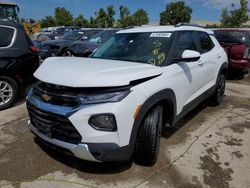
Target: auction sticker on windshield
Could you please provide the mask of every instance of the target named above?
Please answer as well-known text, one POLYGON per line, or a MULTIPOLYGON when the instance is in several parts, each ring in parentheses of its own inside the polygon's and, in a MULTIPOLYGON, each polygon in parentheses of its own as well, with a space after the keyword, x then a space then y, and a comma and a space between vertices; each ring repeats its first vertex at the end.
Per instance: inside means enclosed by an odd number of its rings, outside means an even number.
POLYGON ((171 33, 153 33, 149 36, 152 37, 166 38, 169 38, 171 35, 171 33))

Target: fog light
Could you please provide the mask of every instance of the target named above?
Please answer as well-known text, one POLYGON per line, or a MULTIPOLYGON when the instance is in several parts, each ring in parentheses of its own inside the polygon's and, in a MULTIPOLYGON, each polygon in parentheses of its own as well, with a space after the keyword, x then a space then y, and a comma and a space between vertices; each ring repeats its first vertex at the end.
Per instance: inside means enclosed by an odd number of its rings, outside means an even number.
POLYGON ((110 131, 114 132, 117 131, 117 127, 115 117, 113 114, 97 114, 99 115, 95 115, 91 116, 88 123, 95 129, 102 131, 110 131))

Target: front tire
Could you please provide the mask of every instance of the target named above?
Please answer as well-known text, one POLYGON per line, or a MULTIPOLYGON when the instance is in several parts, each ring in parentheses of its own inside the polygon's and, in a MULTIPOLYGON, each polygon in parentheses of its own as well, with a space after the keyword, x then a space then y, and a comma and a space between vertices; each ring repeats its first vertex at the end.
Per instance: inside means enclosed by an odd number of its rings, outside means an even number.
POLYGON ((140 129, 139 130, 137 137, 136 145, 135 150, 134 157, 136 162, 143 165, 153 165, 157 160, 159 152, 162 127, 162 114, 163 110, 162 106, 156 106, 151 110, 145 118, 140 129))
POLYGON ((217 106, 221 104, 224 98, 225 90, 225 81, 226 79, 224 74, 220 74, 218 78, 216 86, 216 90, 211 99, 212 104, 215 106, 217 106))
POLYGON ((0 110, 3 110, 7 108, 11 107, 18 97, 18 86, 15 80, 9 77, 1 76, 0 77, 0 110))

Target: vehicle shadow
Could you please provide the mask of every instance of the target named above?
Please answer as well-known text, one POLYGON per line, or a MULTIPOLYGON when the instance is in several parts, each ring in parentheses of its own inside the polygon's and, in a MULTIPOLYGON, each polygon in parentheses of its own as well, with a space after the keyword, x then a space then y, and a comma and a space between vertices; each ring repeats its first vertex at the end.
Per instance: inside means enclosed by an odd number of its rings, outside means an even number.
POLYGON ((37 145, 52 158, 69 167, 78 170, 82 172, 94 174, 114 174, 122 172, 127 170, 131 168, 133 161, 131 160, 123 162, 106 162, 102 163, 96 162, 91 162, 76 158, 77 157, 72 156, 60 151, 54 149, 50 147, 45 144, 39 139, 35 137, 34 140, 37 145))
POLYGON ((213 107, 210 105, 206 104, 206 102, 205 102, 203 103, 202 103, 192 110, 187 114, 180 120, 176 123, 175 127, 171 128, 168 128, 162 135, 162 137, 169 139, 172 136, 186 125, 194 118, 209 106, 213 107))

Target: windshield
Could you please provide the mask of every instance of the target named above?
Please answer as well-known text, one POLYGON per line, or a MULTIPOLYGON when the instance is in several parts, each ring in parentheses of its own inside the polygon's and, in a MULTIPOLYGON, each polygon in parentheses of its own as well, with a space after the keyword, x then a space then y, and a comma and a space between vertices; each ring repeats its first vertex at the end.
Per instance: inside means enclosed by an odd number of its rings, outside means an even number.
POLYGON ((115 33, 119 31, 120 30, 107 30, 105 31, 105 30, 98 33, 91 38, 90 39, 89 41, 93 43, 97 43, 102 44, 108 41, 115 33))
POLYGON ((163 65, 167 56, 167 52, 170 45, 170 41, 172 37, 172 33, 168 32, 169 33, 158 32, 156 33, 131 33, 117 34, 113 37, 93 54, 93 58, 111 59, 118 60, 136 62, 145 63, 159 66, 163 65))
POLYGON ((62 38, 62 39, 69 40, 80 40, 82 37, 84 33, 83 31, 71 31, 73 32, 66 33, 62 38))
POLYGON ((0 5, 0 19, 6 19, 13 20, 17 20, 17 15, 16 6, 12 5, 0 5))

